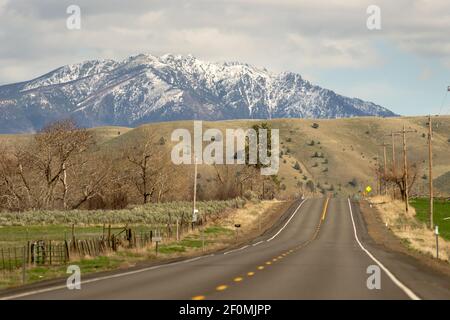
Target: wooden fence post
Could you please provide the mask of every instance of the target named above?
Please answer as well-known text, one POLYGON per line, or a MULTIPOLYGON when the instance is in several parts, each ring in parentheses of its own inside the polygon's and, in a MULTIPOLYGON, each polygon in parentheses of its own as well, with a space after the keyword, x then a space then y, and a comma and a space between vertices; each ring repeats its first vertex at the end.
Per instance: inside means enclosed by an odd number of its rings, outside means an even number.
POLYGON ((49 264, 52 265, 52 246, 51 239, 48 244, 49 261, 49 264))
POLYGON ((26 271, 27 259, 26 254, 27 250, 25 246, 23 247, 23 251, 22 268, 22 283, 25 284, 26 282, 26 271))

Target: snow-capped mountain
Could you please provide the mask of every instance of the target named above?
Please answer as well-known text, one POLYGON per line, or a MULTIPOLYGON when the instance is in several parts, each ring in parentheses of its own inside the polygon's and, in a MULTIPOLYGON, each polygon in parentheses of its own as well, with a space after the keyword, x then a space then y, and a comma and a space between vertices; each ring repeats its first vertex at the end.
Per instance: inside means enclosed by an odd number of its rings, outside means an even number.
POLYGON ((199 60, 192 56, 163 55, 159 57, 147 54, 140 54, 126 59, 120 62, 112 60, 94 60, 62 67, 31 81, 0 86, 0 132, 29 132, 38 130, 51 121, 63 118, 74 118, 83 126, 117 125, 134 126, 148 122, 188 119, 217 120, 251 118, 328 118, 362 116, 396 116, 393 112, 376 104, 358 99, 341 96, 332 91, 313 85, 298 74, 288 72, 277 74, 242 63, 210 63, 199 60))

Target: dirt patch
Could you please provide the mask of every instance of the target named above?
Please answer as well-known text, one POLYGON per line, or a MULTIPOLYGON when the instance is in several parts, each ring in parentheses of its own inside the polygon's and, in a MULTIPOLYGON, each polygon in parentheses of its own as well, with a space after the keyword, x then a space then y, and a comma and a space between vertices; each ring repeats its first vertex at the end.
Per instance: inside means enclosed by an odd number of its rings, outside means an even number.
POLYGON ((386 218, 383 219, 381 214, 377 208, 366 201, 361 201, 359 204, 362 215, 366 224, 369 236, 373 239, 374 242, 390 251, 401 253, 412 257, 421 265, 427 267, 444 274, 450 277, 450 264, 446 261, 436 259, 429 254, 420 252, 416 249, 413 249, 409 243, 395 235, 393 231, 389 228, 389 222, 386 227, 386 218))

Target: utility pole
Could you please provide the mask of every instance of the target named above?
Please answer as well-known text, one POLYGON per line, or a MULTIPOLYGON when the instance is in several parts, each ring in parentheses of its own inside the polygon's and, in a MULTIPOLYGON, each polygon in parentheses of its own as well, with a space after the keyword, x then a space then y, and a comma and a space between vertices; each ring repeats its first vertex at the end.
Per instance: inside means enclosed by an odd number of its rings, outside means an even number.
POLYGON ((392 169, 394 177, 396 176, 396 165, 395 148, 395 136, 394 132, 391 132, 392 142, 392 169))
MULTIPOLYGON (((396 134, 401 134, 403 138, 403 181, 404 185, 405 201, 405 209, 407 213, 409 210, 409 195, 408 176, 407 151, 407 147, 406 134, 409 133, 418 132, 415 130, 406 130, 406 128, 404 124, 403 126, 403 130, 398 132, 393 132, 391 133, 392 137, 396 134)), ((395 168, 395 163, 394 165, 394 170, 395 168)))
POLYGON ((405 204, 406 212, 410 211, 409 210, 409 201, 408 182, 408 177, 407 158, 407 153, 406 136, 406 132, 405 125, 403 125, 403 133, 402 131, 403 137, 403 150, 404 170, 404 181, 405 187, 404 185, 405 191, 405 204))
POLYGON ((376 165, 377 183, 377 194, 380 195, 381 195, 381 185, 380 168, 379 156, 377 153, 376 158, 376 165))
POLYGON ((194 157, 194 186, 193 203, 193 216, 196 216, 196 202, 197 184, 197 159, 198 158, 194 157))
MULTIPOLYGON (((378 145, 383 147, 384 166, 383 175, 384 175, 383 180, 384 178, 384 194, 387 195, 387 183, 386 179, 387 175, 387 158, 386 147, 389 146, 388 144, 384 143, 380 145, 378 145)), ((395 155, 394 156, 395 158, 395 155)))
MULTIPOLYGON (((394 179, 396 179, 397 175, 396 153, 395 144, 395 136, 400 134, 399 132, 395 132, 391 131, 391 133, 386 136, 391 136, 392 146, 392 174, 394 179)), ((394 182, 393 187, 393 198, 395 201, 396 197, 396 187, 394 182)))
POLYGON ((433 229, 433 224, 434 226, 433 219, 433 196, 434 198, 433 189, 433 170, 432 172, 433 166, 432 145, 432 124, 431 115, 429 115, 428 120, 429 133, 428 134, 429 159, 429 202, 430 200, 429 208, 430 228, 433 229))

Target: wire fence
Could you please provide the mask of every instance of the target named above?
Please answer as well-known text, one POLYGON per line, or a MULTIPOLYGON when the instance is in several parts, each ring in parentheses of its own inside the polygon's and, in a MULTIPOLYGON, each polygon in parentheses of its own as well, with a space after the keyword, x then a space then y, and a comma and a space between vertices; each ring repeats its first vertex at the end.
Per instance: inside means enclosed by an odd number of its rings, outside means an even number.
POLYGON ((0 271, 9 272, 36 266, 54 266, 67 264, 71 259, 74 260, 85 257, 95 257, 104 255, 110 252, 115 252, 121 248, 143 248, 151 245, 155 245, 157 250, 158 243, 165 239, 165 241, 174 240, 178 240, 186 233, 202 225, 204 221, 200 220, 196 222, 186 222, 177 220, 175 224, 168 224, 164 226, 159 226, 153 230, 145 231, 138 231, 127 226, 120 228, 112 228, 111 225, 103 227, 102 235, 90 238, 78 239, 75 233, 74 225, 72 225, 72 234, 70 239, 58 240, 41 240, 27 241, 25 245, 21 246, 8 247, 0 248, 0 271))

